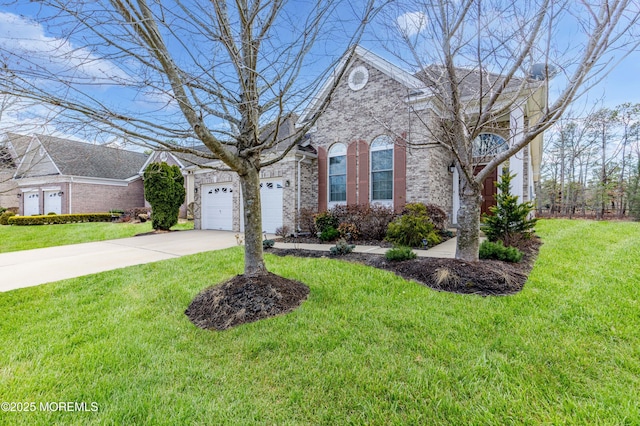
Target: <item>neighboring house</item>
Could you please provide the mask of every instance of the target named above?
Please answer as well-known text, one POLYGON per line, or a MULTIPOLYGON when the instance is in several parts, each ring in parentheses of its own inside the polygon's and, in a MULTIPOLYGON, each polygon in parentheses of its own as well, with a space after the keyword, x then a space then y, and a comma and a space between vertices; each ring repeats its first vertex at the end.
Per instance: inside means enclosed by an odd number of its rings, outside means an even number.
POLYGON ((7 142, 7 136, 5 135, 0 141, 0 207, 9 208, 16 208, 18 205, 18 196, 19 192, 17 188, 17 184, 13 178, 19 161, 19 155, 15 150, 12 145, 7 142))
POLYGON ((16 154, 17 162, 13 176, 18 193, 19 215, 35 215, 53 212, 58 214, 104 212, 114 209, 124 210, 144 206, 144 191, 142 179, 139 172, 149 156, 141 153, 42 135, 25 136, 10 133, 5 136, 5 146, 16 154))
MULTIPOLYGON (((428 87, 437 84, 438 68, 434 67, 418 76, 409 73, 359 46, 352 61, 343 61, 338 67, 347 67, 344 79, 333 93, 328 109, 321 115, 307 139, 280 162, 261 169, 263 229, 270 233, 284 224, 293 232, 298 226, 298 214, 302 207, 323 211, 336 205, 381 204, 399 211, 409 202, 434 203, 447 212, 451 223, 455 224, 459 204, 458 197, 459 180, 449 152, 434 141, 436 134, 428 124, 438 117, 438 105, 428 87)), ((242 208, 238 177, 233 173, 198 168, 194 173, 195 229, 219 229, 242 231, 242 208)), ((475 142, 474 150, 479 170, 492 154, 507 146, 529 120, 534 120, 538 110, 531 101, 497 119, 475 142)), ((535 183, 539 177, 542 141, 540 137, 509 160, 509 169, 517 174, 512 191, 524 201, 533 199, 535 183)), ((313 117, 332 84, 331 76, 300 117, 300 123, 313 117)), ((496 172, 485 181, 483 212, 494 203, 496 172)), ((462 83, 468 96, 473 96, 476 84, 473 73, 466 73, 462 83)))

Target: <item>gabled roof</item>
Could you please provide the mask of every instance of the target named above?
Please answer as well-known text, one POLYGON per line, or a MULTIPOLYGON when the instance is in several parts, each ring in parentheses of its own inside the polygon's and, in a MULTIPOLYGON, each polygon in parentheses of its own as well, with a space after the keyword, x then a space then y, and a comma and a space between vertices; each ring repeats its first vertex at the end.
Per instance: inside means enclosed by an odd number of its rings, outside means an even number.
POLYGON ((14 162, 17 164, 22 156, 24 156, 32 139, 32 136, 27 136, 9 132, 3 136, 4 141, 2 145, 13 158, 14 162))
POLYGON ((342 58, 329 77, 314 96, 301 115, 301 122, 309 120, 312 115, 322 101, 329 93, 337 77, 345 67, 349 67, 355 59, 359 59, 368 64, 405 87, 411 91, 423 93, 430 90, 426 87, 425 83, 411 73, 395 65, 376 54, 360 46, 356 46, 354 54, 350 62, 348 55, 342 58))
MULTIPOLYGON (((505 78, 499 74, 488 72, 482 72, 476 69, 469 69, 458 67, 455 71, 462 97, 471 97, 480 95, 478 91, 482 86, 482 96, 486 96, 504 82, 505 78)), ((439 86, 444 79, 446 70, 444 66, 440 65, 431 65, 426 67, 421 71, 415 74, 415 77, 422 81, 425 86, 430 88, 439 86)), ((521 78, 513 77, 507 85, 505 92, 515 91, 522 87, 526 87, 530 82, 521 78)))
MULTIPOLYGON (((24 157, 28 150, 34 152, 42 147, 55 167, 62 175, 124 180, 137 176, 140 169, 149 155, 142 153, 97 145, 44 135, 37 135, 30 137, 21 135, 11 134, 9 137, 16 150, 24 157), (29 140, 31 144, 26 144, 25 140, 29 140)), ((30 173, 26 171, 20 176, 27 177, 30 173)))
MULTIPOLYGON (((297 117, 295 114, 291 114, 282 120, 276 132, 276 124, 275 120, 262 127, 260 134, 261 140, 265 142, 272 141, 275 137, 276 144, 272 147, 263 151, 263 154, 280 154, 288 148, 291 142, 291 138, 295 136, 295 124, 297 117)), ((182 168, 187 168, 195 166, 203 166, 216 160, 211 158, 207 158, 193 153, 188 153, 176 151, 169 151, 169 153, 182 168)), ((294 150, 315 154, 315 149, 309 144, 309 140, 305 137, 303 140, 299 141, 294 150)), ((205 152, 209 157, 213 155, 205 145, 197 145, 189 148, 188 150, 205 152)), ((150 162, 159 160, 154 152, 143 166, 143 171, 150 162)))

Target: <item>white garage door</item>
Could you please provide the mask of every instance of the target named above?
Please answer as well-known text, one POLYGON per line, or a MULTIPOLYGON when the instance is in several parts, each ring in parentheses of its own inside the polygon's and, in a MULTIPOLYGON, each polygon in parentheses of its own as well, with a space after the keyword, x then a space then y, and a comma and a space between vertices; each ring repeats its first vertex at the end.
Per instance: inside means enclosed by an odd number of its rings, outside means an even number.
MULTIPOLYGON (((281 181, 264 181, 260 183, 261 198, 262 230, 271 233, 275 233, 276 229, 283 226, 283 186, 281 181)), ((242 207, 241 212, 241 231, 244 232, 244 210, 242 207)))
POLYGON ((57 214, 62 214, 61 203, 61 192, 56 190, 54 191, 44 191, 44 214, 49 214, 47 213, 53 212, 57 214))
POLYGON ((233 189, 230 183, 225 184, 205 185, 201 186, 202 196, 202 229, 225 230, 233 230, 233 189))
POLYGON ((26 216, 39 215, 40 213, 39 204, 39 192, 26 192, 22 195, 24 199, 24 215, 26 216))
POLYGON ((270 233, 274 233, 278 227, 282 227, 283 223, 283 186, 281 181, 273 181, 271 182, 262 182, 261 185, 262 221, 263 225, 263 231, 270 233))

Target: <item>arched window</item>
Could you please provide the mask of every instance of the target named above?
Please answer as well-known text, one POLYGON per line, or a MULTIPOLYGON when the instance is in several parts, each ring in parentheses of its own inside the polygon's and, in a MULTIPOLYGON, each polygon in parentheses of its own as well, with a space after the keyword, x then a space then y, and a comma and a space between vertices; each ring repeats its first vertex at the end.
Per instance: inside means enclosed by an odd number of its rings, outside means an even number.
POLYGON ((371 165, 371 202, 392 202, 393 198, 393 140, 387 135, 377 137, 373 140, 370 147, 371 165))
POLYGON ((493 156, 508 149, 508 144, 505 139, 497 135, 488 133, 484 133, 475 138, 473 142, 473 157, 480 157, 493 156))
POLYGON ((330 148, 328 158, 329 156, 329 202, 346 202, 346 179, 347 175, 346 160, 346 155, 347 149, 345 144, 337 143, 330 148))

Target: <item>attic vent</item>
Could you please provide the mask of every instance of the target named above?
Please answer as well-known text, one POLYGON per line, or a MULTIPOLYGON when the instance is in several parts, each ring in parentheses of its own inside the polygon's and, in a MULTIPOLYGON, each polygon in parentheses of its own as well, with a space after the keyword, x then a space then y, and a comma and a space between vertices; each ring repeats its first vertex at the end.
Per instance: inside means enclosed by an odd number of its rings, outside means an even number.
POLYGON ((368 81, 369 75, 367 68, 363 66, 357 66, 349 73, 348 83, 351 90, 356 91, 364 88, 368 81))

